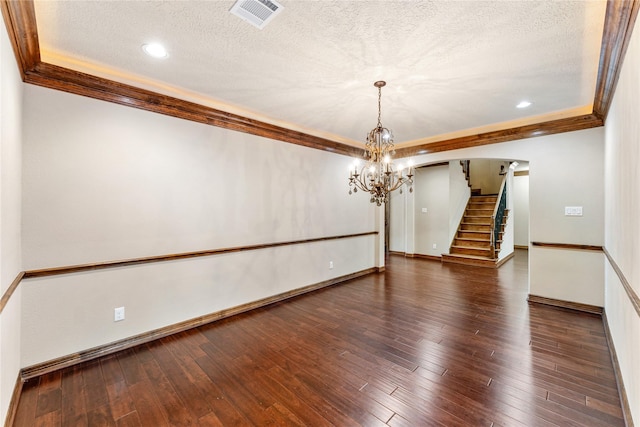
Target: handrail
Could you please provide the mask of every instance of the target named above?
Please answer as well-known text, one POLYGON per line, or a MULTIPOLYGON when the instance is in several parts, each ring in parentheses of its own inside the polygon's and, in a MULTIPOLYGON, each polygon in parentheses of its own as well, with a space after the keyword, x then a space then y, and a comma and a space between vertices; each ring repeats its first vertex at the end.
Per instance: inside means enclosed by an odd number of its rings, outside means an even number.
POLYGON ((508 174, 504 174, 496 202, 491 218, 491 234, 490 238, 491 246, 491 254, 493 259, 497 258, 496 251, 497 242, 500 228, 502 224, 504 213, 506 206, 506 181, 508 174))
POLYGON ((470 178, 470 160, 460 160, 460 163, 462 167, 463 173, 465 176, 466 181, 469 183, 469 186, 471 186, 471 184, 469 182, 470 178))
POLYGON ((506 185, 506 179, 508 175, 509 174, 504 174, 500 189, 498 193, 498 199, 496 202, 492 216, 495 217, 497 213, 499 207, 499 203, 502 194, 506 185))

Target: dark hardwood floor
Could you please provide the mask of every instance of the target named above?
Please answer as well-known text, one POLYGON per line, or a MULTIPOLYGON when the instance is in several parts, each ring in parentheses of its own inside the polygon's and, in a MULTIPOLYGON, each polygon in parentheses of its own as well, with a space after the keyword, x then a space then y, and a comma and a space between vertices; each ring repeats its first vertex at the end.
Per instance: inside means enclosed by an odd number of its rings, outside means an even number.
POLYGON ((527 253, 518 249, 516 257, 497 270, 390 256, 385 274, 374 274, 202 327, 113 355, 40 377, 25 383, 14 426, 190 426, 275 425, 336 426, 625 426, 601 317, 527 302, 527 253))

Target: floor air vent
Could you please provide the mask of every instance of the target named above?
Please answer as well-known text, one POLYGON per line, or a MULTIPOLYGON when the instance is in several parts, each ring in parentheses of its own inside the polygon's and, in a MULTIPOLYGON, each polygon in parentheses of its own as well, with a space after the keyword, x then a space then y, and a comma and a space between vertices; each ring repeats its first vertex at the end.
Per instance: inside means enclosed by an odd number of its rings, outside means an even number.
POLYGON ((230 10, 230 12, 260 29, 264 28, 274 17, 280 13, 283 8, 281 5, 274 1, 266 0, 238 0, 230 10))

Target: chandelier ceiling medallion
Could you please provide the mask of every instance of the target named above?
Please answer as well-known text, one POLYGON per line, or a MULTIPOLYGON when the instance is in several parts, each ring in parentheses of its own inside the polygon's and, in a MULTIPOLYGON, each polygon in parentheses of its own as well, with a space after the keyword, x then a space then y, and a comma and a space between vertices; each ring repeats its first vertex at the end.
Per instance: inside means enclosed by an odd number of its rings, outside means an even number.
POLYGON ((359 171, 359 160, 355 161, 350 171, 349 184, 349 195, 360 190, 371 194, 370 202, 375 203, 379 206, 388 202, 390 192, 400 189, 401 194, 403 184, 409 185, 409 192, 412 192, 413 174, 412 165, 408 164, 406 169, 400 164, 396 170, 392 161, 392 157, 395 153, 392 132, 381 125, 381 88, 386 85, 386 81, 378 81, 373 84, 378 88, 378 117, 377 126, 369 132, 364 153, 367 162, 359 171))

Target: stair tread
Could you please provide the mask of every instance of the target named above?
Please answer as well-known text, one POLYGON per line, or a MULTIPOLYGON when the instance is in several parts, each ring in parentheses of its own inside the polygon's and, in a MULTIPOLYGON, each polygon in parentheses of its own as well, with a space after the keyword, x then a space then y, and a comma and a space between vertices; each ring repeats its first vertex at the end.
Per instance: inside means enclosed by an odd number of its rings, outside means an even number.
POLYGON ((460 254, 444 254, 441 256, 460 258, 476 259, 481 260, 487 260, 494 261, 498 258, 493 258, 481 256, 474 255, 460 254))
MULTIPOLYGON (((465 241, 482 242, 486 242, 490 243, 490 239, 479 239, 467 237, 456 237, 454 238, 461 241, 465 241)), ((500 242, 499 240, 498 242, 500 242)))
POLYGON ((490 250, 490 248, 481 247, 477 246, 473 246, 457 245, 453 245, 452 244, 451 249, 470 249, 479 251, 483 251, 490 250))

